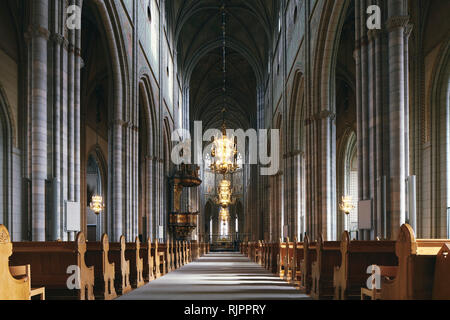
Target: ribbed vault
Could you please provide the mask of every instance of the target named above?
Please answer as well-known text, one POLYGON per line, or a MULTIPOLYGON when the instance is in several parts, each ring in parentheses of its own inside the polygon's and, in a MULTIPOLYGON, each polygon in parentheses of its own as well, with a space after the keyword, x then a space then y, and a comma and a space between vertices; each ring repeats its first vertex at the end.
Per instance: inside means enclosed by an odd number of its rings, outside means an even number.
POLYGON ((274 0, 225 0, 226 12, 227 76, 227 89, 225 95, 223 91, 222 54, 222 15, 220 8, 224 4, 223 0, 175 0, 167 2, 167 18, 172 29, 177 47, 177 55, 179 69, 182 76, 183 86, 189 87, 190 115, 190 121, 202 120, 204 129, 221 127, 221 111, 225 105, 227 109, 226 119, 229 127, 238 128, 256 127, 257 97, 257 87, 263 83, 263 74, 269 58, 268 54, 271 43, 271 32, 278 7, 278 2, 274 0))

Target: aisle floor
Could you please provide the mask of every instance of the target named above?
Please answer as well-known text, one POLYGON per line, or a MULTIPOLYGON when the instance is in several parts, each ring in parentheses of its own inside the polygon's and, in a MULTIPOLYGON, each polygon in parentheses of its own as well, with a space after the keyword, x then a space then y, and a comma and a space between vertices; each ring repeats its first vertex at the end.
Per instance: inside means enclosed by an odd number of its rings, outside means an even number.
POLYGON ((259 265, 252 262, 246 257, 238 253, 210 253, 195 261, 156 280, 119 298, 121 300, 302 300, 310 298, 294 287, 269 272, 259 265))

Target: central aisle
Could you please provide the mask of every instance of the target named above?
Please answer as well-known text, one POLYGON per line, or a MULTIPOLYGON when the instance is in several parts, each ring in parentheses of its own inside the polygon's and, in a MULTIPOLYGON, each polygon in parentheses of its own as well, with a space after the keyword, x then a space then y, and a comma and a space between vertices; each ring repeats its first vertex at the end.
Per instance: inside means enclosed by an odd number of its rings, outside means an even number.
POLYGON ((290 300, 309 299, 309 297, 279 278, 268 272, 264 268, 238 253, 211 253, 195 261, 154 281, 119 298, 121 300, 262 300, 266 299, 273 300, 290 300))

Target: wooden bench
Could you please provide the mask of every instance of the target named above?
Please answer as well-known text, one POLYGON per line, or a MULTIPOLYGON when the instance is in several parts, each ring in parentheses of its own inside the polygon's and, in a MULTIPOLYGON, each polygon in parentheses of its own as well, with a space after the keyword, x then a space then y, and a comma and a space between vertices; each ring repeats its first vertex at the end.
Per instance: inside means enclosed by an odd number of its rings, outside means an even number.
POLYGON ((119 243, 111 242, 109 245, 109 254, 110 262, 115 264, 115 286, 118 293, 122 295, 127 293, 131 291, 132 289, 130 282, 130 261, 126 259, 125 255, 126 249, 126 241, 124 236, 121 236, 119 243))
POLYGON ((154 248, 152 245, 151 239, 147 239, 149 240, 147 242, 140 245, 140 257, 142 257, 143 261, 143 274, 144 280, 145 282, 149 282, 155 279, 155 261, 154 248))
POLYGON ((436 258, 435 273, 434 277, 433 292, 432 298, 436 300, 450 300, 450 243, 445 243, 442 247, 438 254, 436 258))
MULTIPOLYGON (((371 284, 372 288, 362 287, 361 290, 361 300, 366 300, 366 297, 370 298, 370 300, 380 300, 381 296, 381 291, 377 286, 377 281, 375 276, 376 274, 376 268, 372 268, 371 277, 372 275, 372 280, 371 284)), ((393 277, 394 279, 397 274, 398 268, 397 266, 377 266, 379 270, 379 275, 380 279, 383 278, 387 278, 392 279, 393 277)))
POLYGON ((334 288, 334 300, 359 299, 361 294, 361 288, 365 287, 367 280, 371 275, 367 273, 368 267, 373 265, 382 266, 396 266, 398 262, 395 252, 395 241, 351 241, 349 233, 345 231, 342 236, 342 239, 340 243, 341 261, 340 265, 334 268, 333 282, 334 288))
POLYGON ((10 260, 11 264, 16 265, 31 265, 31 272, 33 276, 30 281, 32 287, 46 287, 46 296, 51 299, 67 299, 94 300, 94 268, 87 266, 85 262, 86 244, 84 233, 81 232, 77 234, 75 242, 17 242, 13 243, 13 253, 10 260), (69 273, 74 271, 74 275, 69 273), (74 267, 73 271, 70 267, 74 267))
POLYGON ((128 260, 129 265, 130 269, 129 278, 131 286, 135 288, 139 288, 145 284, 143 274, 144 270, 144 262, 140 255, 140 247, 141 245, 138 237, 136 237, 134 242, 130 243, 126 243, 125 250, 125 259, 128 260))
POLYGON ((394 279, 381 278, 381 294, 380 296, 382 300, 428 300, 433 298, 433 290, 436 259, 442 248, 446 243, 450 243, 450 239, 416 239, 414 232, 410 225, 406 224, 401 226, 400 231, 396 245, 396 254, 398 258, 398 271, 394 279))
POLYGON ((291 264, 290 266, 291 272, 291 278, 290 280, 292 284, 296 286, 300 286, 301 278, 301 268, 300 264, 304 257, 304 251, 303 244, 302 242, 298 242, 294 240, 293 244, 291 264))
POLYGON ((172 242, 169 238, 166 243, 166 248, 165 246, 166 252, 166 273, 168 273, 172 271, 173 267, 172 263, 173 261, 172 242))
POLYGON ((262 248, 263 246, 262 241, 258 241, 255 245, 255 263, 260 264, 261 266, 262 262, 262 248))
POLYGON ((31 300, 31 287, 30 268, 28 264, 24 276, 22 276, 22 272, 14 268, 21 268, 25 266, 15 267, 9 267, 9 258, 12 254, 12 248, 13 248, 8 230, 4 225, 0 225, 0 300, 31 300))
POLYGON ((316 242, 310 242, 309 237, 306 235, 304 239, 303 248, 304 252, 303 254, 303 258, 300 262, 300 271, 301 275, 300 284, 300 289, 304 290, 306 294, 310 294, 312 285, 312 272, 311 274, 312 267, 312 263, 316 258, 316 242))
POLYGON ((166 263, 165 254, 166 256, 165 249, 165 245, 163 244, 159 244, 157 239, 155 242, 155 267, 156 271, 155 273, 155 277, 158 278, 164 275, 165 273, 166 267, 166 263))
POLYGON ((293 277, 293 268, 294 260, 293 262, 294 256, 294 244, 296 241, 294 238, 294 242, 290 242, 288 237, 286 244, 286 255, 287 253, 286 260, 286 270, 284 279, 288 282, 290 283, 292 281, 293 277))
POLYGON ((280 253, 280 247, 279 243, 273 243, 271 247, 271 253, 269 257, 270 258, 269 269, 270 272, 276 274, 278 274, 278 264, 280 253))
POLYGON ((320 235, 316 246, 316 260, 312 262, 311 269, 312 284, 311 291, 311 297, 317 300, 324 299, 330 299, 334 297, 333 274, 335 266, 339 265, 341 260, 340 243, 339 241, 323 241, 322 235, 320 235))
MULTIPOLYGON (((12 266, 9 268, 12 276, 17 279, 31 280, 31 268, 30 264, 25 266, 12 266)), ((40 287, 42 288, 30 288, 29 299, 25 300, 30 300, 35 296, 39 297, 39 300, 45 300, 45 287, 40 287)))
POLYGON ((286 270, 287 264, 287 243, 282 241, 280 238, 277 260, 278 262, 278 274, 281 279, 284 279, 286 274, 287 274, 286 270))
POLYGON ((86 263, 94 267, 95 282, 94 283, 94 294, 97 299, 111 300, 117 297, 117 294, 115 288, 115 264, 110 262, 109 255, 109 240, 107 235, 103 234, 100 242, 87 242, 86 263))

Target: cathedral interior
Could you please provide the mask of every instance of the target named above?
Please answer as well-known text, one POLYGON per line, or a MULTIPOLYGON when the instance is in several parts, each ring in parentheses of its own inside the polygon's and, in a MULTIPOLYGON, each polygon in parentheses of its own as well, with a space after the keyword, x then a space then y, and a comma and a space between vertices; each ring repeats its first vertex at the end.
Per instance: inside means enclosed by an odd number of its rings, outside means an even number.
POLYGON ((101 299, 190 299, 261 299, 360 298, 368 265, 393 266, 380 269, 383 286, 368 292, 379 299, 450 299, 450 264, 437 263, 450 252, 450 0, 2 0, 0 4, 0 229, 0 299, 22 299, 11 279, 22 264, 33 289, 24 296, 31 299, 42 286, 48 298, 101 299), (210 272, 229 273, 242 285, 238 272, 266 272, 275 287, 287 284, 290 290, 264 289, 264 279, 254 295, 239 290, 228 293, 222 280, 214 284, 221 294, 210 292, 208 278, 196 283, 191 276, 210 266, 210 272), (335 268, 345 263, 364 267, 364 280, 340 291, 335 268), (405 266, 421 259, 402 259, 403 241, 410 241, 410 254, 431 259, 426 266, 405 266), (81 287, 65 288, 69 265, 79 265, 81 287), (107 269, 108 252, 116 267, 112 266, 112 288, 101 280, 107 269), (410 272, 423 272, 433 284, 412 283, 410 272), (364 258, 351 258, 351 243, 368 251, 364 258), (181 284, 170 293, 164 289, 163 279, 181 284), (80 265, 95 266, 91 277, 80 265), (129 280, 121 264, 129 260, 129 280), (187 290, 185 284, 198 284, 198 291, 187 290), (67 250, 73 247, 78 257, 73 261, 67 250), (395 279, 399 283, 395 290, 386 290, 395 279))

